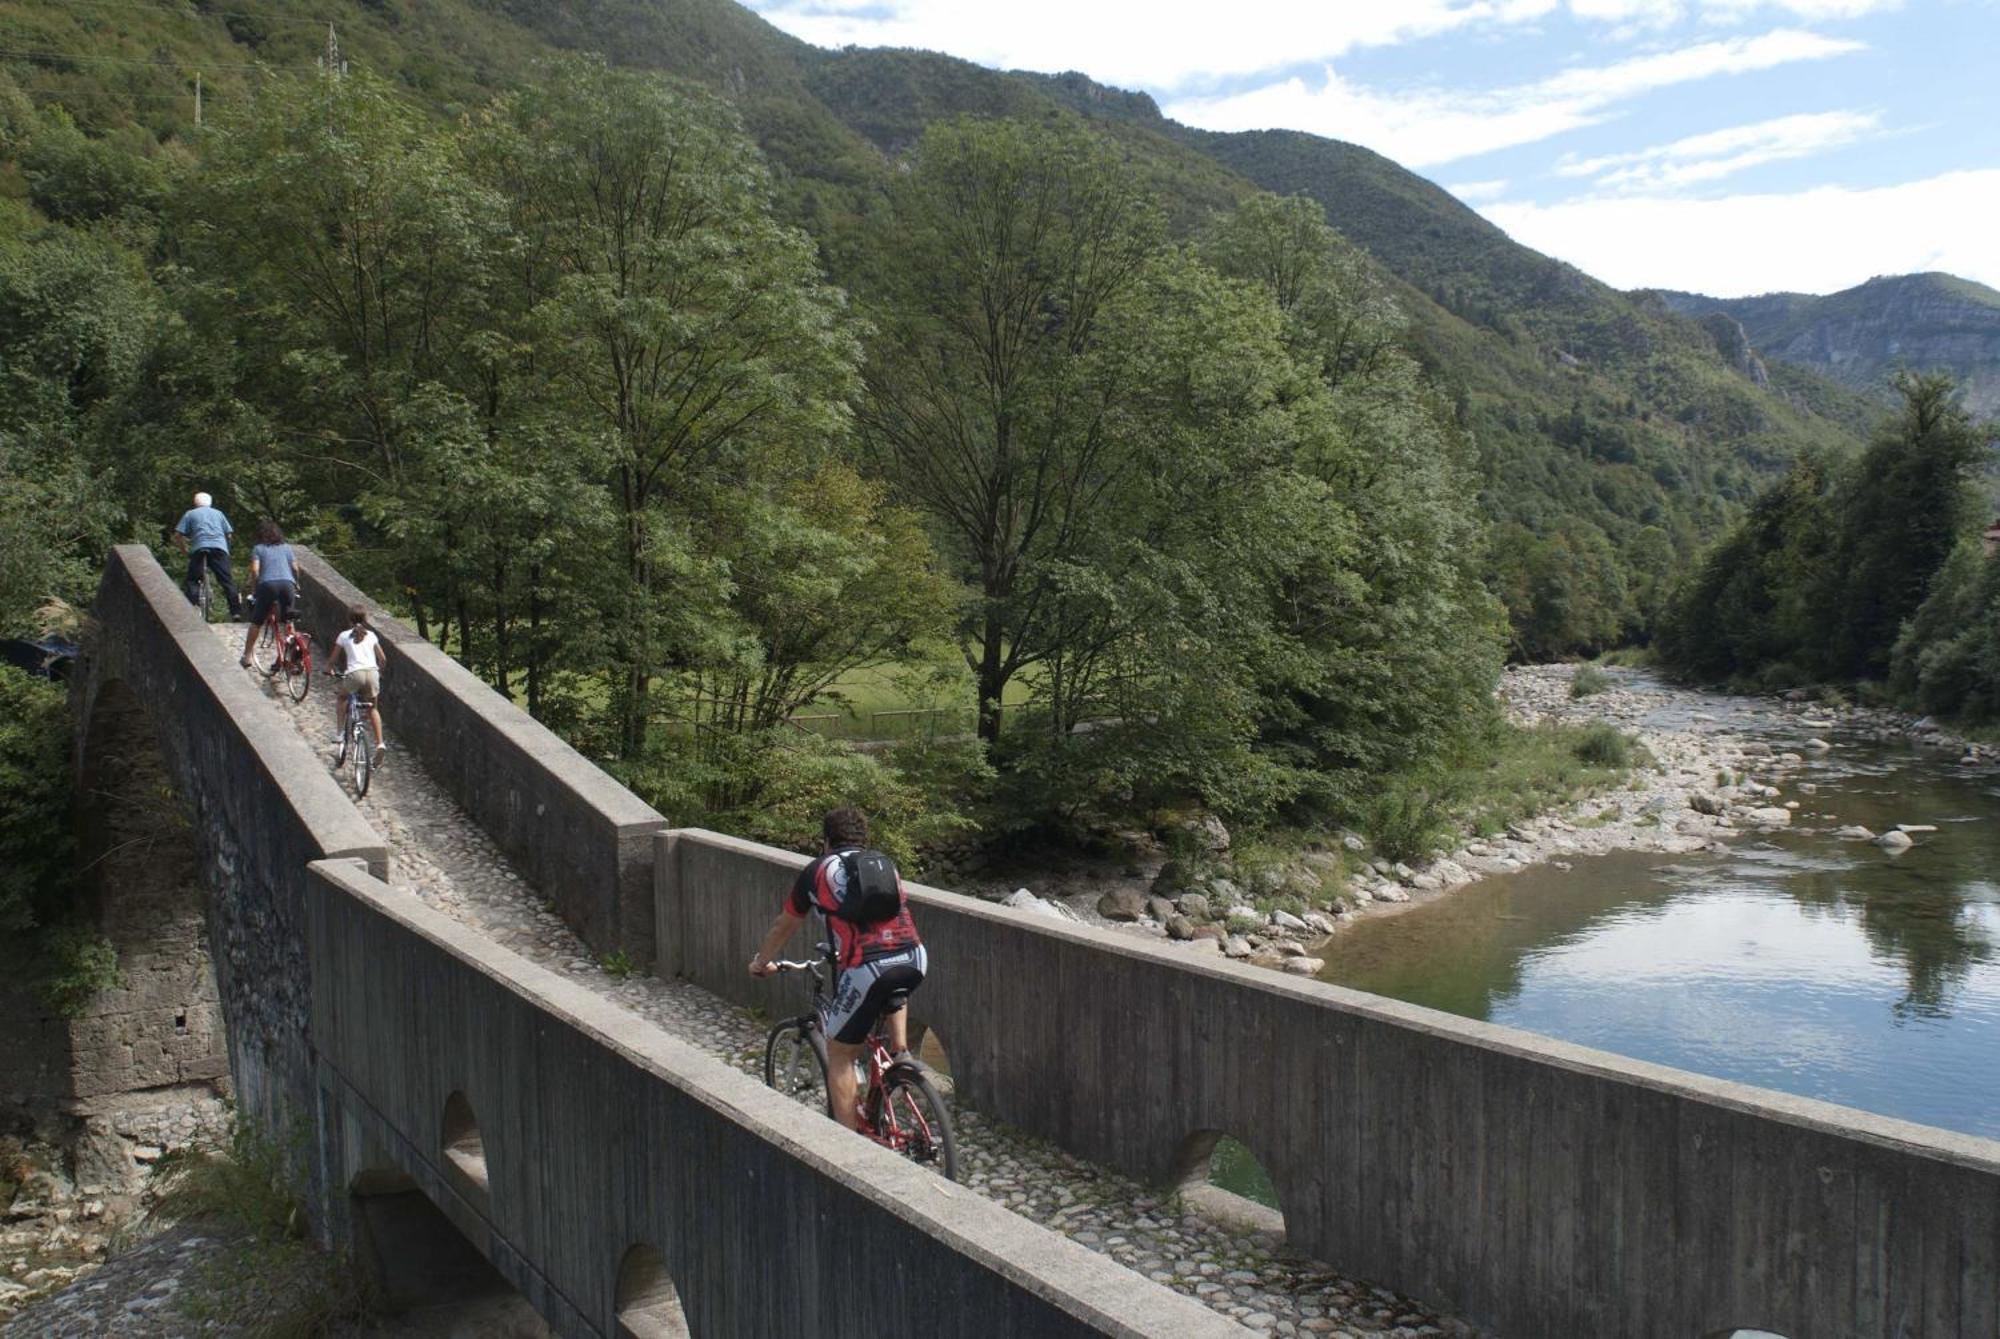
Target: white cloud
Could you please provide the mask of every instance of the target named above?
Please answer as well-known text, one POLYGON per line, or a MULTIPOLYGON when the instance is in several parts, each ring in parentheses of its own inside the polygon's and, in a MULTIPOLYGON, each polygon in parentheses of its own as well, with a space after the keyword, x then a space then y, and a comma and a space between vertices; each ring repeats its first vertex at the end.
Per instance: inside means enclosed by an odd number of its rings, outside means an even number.
POLYGON ((1540 140, 1605 120, 1616 104, 1651 91, 1716 76, 1757 71, 1799 61, 1824 59, 1862 49, 1862 43, 1782 28, 1759 36, 1717 40, 1604 65, 1568 70, 1538 82, 1481 92, 1427 90, 1384 92, 1351 83, 1329 66, 1316 89, 1295 77, 1238 95, 1180 99, 1164 108, 1170 116, 1209 130, 1240 130, 1282 127, 1358 142, 1411 166, 1433 165, 1540 140))
POLYGON ((1599 187, 1629 192, 1669 191, 1720 179, 1757 165, 1809 156, 1862 139, 1880 130, 1881 115, 1873 112, 1838 111, 1788 116, 1701 134, 1641 150, 1582 159, 1567 156, 1555 166, 1558 176, 1595 177, 1599 187))
POLYGON ((950 0, 750 0, 751 7, 777 26, 816 45, 908 46, 939 50, 994 67, 1048 71, 1081 70, 1102 81, 1163 90, 1181 88, 1194 81, 1255 74, 1305 62, 1328 60, 1357 49, 1399 44, 1475 25, 1518 25, 1547 16, 1558 9, 1560 0, 1395 0, 1391 3, 1361 3, 1350 0, 1239 0, 1221 7, 1208 0, 1012 0, 1005 4, 950 0))
POLYGON ((1548 205, 1515 202, 1490 205, 1481 212, 1520 242, 1553 255, 1621 288, 1658 287, 1685 289, 1726 297, 1784 290, 1823 293, 1846 288, 1876 275, 1943 270, 2000 288, 2000 250, 1992 244, 1993 219, 2000 218, 2000 168, 1954 172, 1898 185, 1867 189, 1827 187, 1789 194, 1749 194, 1713 199, 1645 197, 1589 198, 1548 205))
POLYGON ((1446 190, 1467 203, 1478 203, 1496 200, 1505 195, 1510 184, 1505 178, 1457 183, 1445 186, 1446 190))

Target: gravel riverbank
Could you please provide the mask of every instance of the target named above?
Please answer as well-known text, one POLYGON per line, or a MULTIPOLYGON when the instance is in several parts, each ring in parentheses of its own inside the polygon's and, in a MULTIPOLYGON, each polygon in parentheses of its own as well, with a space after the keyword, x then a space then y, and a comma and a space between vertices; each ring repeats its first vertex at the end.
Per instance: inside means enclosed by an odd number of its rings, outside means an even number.
MULTIPOLYGON (((1609 688, 1572 698, 1577 665, 1514 666, 1504 676, 1499 695, 1510 718, 1518 724, 1611 725, 1643 744, 1652 761, 1634 769, 1627 785, 1516 823, 1492 837, 1465 836, 1446 853, 1416 864, 1380 859, 1354 834, 1336 834, 1344 854, 1303 854, 1294 870, 1246 879, 1213 875, 1184 881, 1157 846, 1119 874, 1057 875, 1016 890, 1005 901, 1054 915, 1184 942, 1191 953, 1219 953, 1269 968, 1310 977, 1324 968, 1313 947, 1361 918, 1394 914, 1489 877, 1621 850, 1684 854, 1788 826, 1816 789, 1807 777, 1813 760, 1836 747, 1826 736, 1912 741, 1953 751, 1968 765, 1993 759, 1996 751, 1924 721, 1881 709, 1821 703, 1800 692, 1785 698, 1728 696, 1676 686, 1640 670, 1606 670, 1609 688)), ((1229 836, 1210 820, 1194 832, 1212 837, 1207 856, 1226 865, 1229 836)), ((1891 852, 1908 845, 1906 834, 1856 831, 1843 836, 1879 842, 1891 852)), ((1147 834, 1131 834, 1141 852, 1147 834)))

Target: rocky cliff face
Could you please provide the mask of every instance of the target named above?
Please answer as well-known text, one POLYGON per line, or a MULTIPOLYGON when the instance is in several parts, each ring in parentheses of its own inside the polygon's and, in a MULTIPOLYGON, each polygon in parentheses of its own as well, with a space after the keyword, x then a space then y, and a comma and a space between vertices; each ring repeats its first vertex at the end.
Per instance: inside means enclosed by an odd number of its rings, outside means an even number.
POLYGON ((1753 347, 1764 356, 1806 366, 1864 392, 1884 392, 1895 369, 1947 370, 1961 383, 1967 405, 1975 415, 2000 418, 2000 292, 1954 276, 1932 273, 1880 278, 1832 295, 1772 294, 1734 300, 1671 292, 1660 295, 1676 310, 1700 318, 1718 314, 1738 324, 1753 347))

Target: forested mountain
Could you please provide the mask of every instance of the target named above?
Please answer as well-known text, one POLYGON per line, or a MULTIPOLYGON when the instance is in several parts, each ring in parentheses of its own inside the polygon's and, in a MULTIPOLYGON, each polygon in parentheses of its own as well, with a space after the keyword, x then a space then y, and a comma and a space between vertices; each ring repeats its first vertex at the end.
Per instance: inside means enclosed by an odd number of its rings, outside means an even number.
POLYGON ((1659 294, 1675 310, 1698 318, 1719 312, 1738 324, 1760 354, 1814 371, 1876 398, 1886 396, 1890 375, 1900 369, 1949 372, 1973 415, 2000 418, 2000 293, 1976 282, 1937 272, 1875 278, 1855 287, 1825 296, 1781 292, 1729 300, 1671 291, 1659 294))
MULTIPOLYGON (((1046 122, 1078 115, 1113 142, 1150 188, 1175 235, 1188 236, 1256 189, 1309 195, 1371 259, 1376 281, 1400 308, 1412 346, 1478 450, 1482 505, 1493 523, 1487 579, 1508 605, 1516 654, 1553 655, 1645 636, 1671 574, 1772 474, 1808 446, 1850 452, 1863 419, 1853 397, 1805 373, 1734 357, 1706 329, 1652 301, 1620 294, 1570 267, 1521 247, 1434 185, 1361 148, 1294 132, 1210 135, 1164 120, 1150 99, 1074 76, 1002 74, 939 54, 899 50, 816 50, 726 0, 436 0, 345 0, 297 11, 335 18, 342 59, 388 78, 438 113, 456 113, 524 76, 536 54, 554 48, 601 50, 621 64, 665 71, 702 82, 731 98, 773 166, 781 213, 812 231, 835 281, 860 292, 875 286, 894 167, 929 123, 963 114, 1046 122)), ((61 102, 84 133, 175 153, 192 128, 191 73, 202 70, 210 114, 225 110, 268 68, 305 69, 326 49, 326 26, 266 3, 253 18, 212 3, 49 4, 0 0, 0 62, 32 103, 61 102)))

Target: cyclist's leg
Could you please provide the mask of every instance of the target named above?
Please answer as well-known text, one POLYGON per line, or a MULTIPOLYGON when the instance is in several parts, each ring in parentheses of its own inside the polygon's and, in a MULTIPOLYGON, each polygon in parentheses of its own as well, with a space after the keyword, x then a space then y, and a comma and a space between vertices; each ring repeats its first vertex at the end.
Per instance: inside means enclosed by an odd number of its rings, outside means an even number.
POLYGON ((195 550, 189 556, 186 576, 183 587, 185 596, 190 604, 201 608, 201 584, 207 563, 207 550, 195 550))
MULTIPOLYGON (((241 656, 240 663, 246 666, 250 664, 259 634, 271 610, 272 602, 269 583, 260 583, 252 597, 248 627, 241 656)), ((231 604, 232 617, 238 610, 232 593, 231 604)))
POLYGON ((836 1118, 849 1129, 859 1130, 858 1087, 856 1067, 862 1056, 864 1044, 843 1042, 828 1036, 827 1045, 829 1103, 836 1118))
POLYGON ((228 551, 210 549, 208 553, 209 569, 222 588, 232 619, 242 617, 242 601, 233 581, 228 551))
MULTIPOLYGON (((891 1055, 902 1055, 908 1052, 908 1026, 907 993, 885 1003, 883 1021, 891 1055)), ((920 985, 927 970, 927 953, 922 945, 918 945, 893 961, 902 961, 902 969, 893 972, 897 979, 896 989, 905 992, 913 990, 920 985)))
POLYGON ((355 671, 355 680, 358 696, 373 708, 368 712, 368 720, 371 728, 374 746, 379 753, 384 744, 382 714, 379 699, 379 670, 364 670, 355 671))

